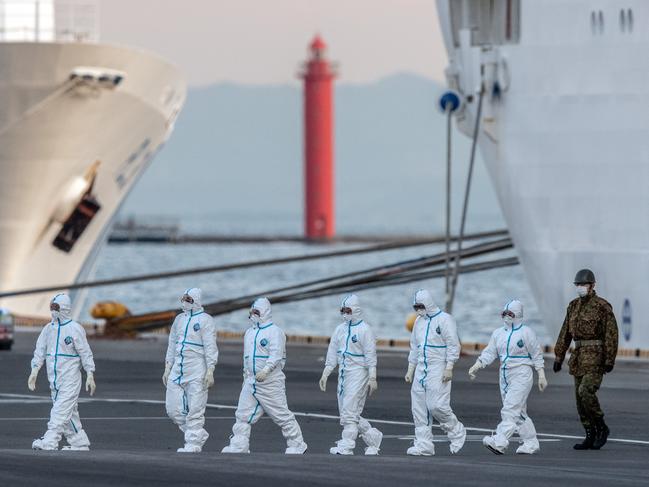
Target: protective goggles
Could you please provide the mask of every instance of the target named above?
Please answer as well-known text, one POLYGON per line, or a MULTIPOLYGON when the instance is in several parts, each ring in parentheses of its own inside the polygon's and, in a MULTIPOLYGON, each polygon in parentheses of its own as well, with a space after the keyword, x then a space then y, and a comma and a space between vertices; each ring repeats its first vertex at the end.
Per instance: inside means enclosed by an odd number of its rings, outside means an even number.
POLYGON ((341 315, 347 314, 351 315, 353 312, 351 308, 349 307, 341 307, 340 310, 341 315))
POLYGON ((422 311, 426 309, 425 305, 420 303, 415 303, 413 306, 414 311, 422 311))
POLYGON ((181 298, 181 302, 186 302, 192 304, 194 303, 194 299, 189 295, 188 294, 184 294, 181 298))
POLYGON ((501 314, 501 316, 502 318, 509 317, 513 319, 515 318, 515 313, 509 310, 504 310, 501 314))
POLYGON ((254 316, 260 317, 261 312, 257 309, 254 308, 250 310, 249 315, 251 316, 255 315, 254 316))
POLYGON ((52 302, 51 304, 50 302, 50 311, 60 311, 60 305, 57 303, 56 302, 52 302))

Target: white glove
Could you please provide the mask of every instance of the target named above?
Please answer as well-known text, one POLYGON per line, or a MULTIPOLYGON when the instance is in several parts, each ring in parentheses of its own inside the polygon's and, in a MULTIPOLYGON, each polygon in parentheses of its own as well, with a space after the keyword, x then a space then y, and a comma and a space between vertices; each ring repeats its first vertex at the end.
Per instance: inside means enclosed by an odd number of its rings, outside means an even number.
POLYGON ((28 389, 31 391, 35 391, 36 386, 36 382, 40 367, 36 367, 32 369, 28 379, 28 389))
POLYGON ((453 364, 447 364, 442 376, 442 383, 444 383, 448 382, 452 380, 453 370, 453 364))
POLYGON ((369 369, 369 381, 368 379, 369 395, 371 396, 378 388, 377 378, 376 376, 377 374, 376 367, 372 367, 370 368, 369 369))
POLYGON ((92 372, 88 372, 86 381, 85 390, 90 393, 90 396, 93 396, 95 392, 96 388, 96 386, 94 378, 94 373, 92 372))
POLYGON ((329 376, 333 370, 333 368, 329 366, 327 366, 323 371, 322 375, 319 381, 319 386, 321 391, 324 392, 326 391, 326 387, 327 381, 329 376))
POLYGON ((412 383, 413 377, 414 379, 414 374, 416 369, 416 365, 411 363, 409 363, 407 372, 404 378, 405 382, 408 383, 412 383))
POLYGON ((162 377, 162 381, 165 387, 167 386, 168 378, 170 374, 172 368, 172 364, 167 362, 165 364, 165 369, 162 377))
POLYGON ((469 376, 471 380, 474 380, 478 371, 483 368, 483 365, 479 359, 478 358, 475 363, 469 370, 469 376))
POLYGON ((256 381, 260 382, 260 383, 264 381, 267 378, 271 371, 270 368, 266 367, 256 373, 255 377, 256 381))
POLYGON ((537 371, 538 375, 538 387, 540 392, 543 392, 546 388, 548 384, 547 381, 544 370, 542 368, 537 371))
POLYGON ((208 368, 204 377, 203 384, 204 388, 207 389, 213 386, 214 384, 214 376, 213 378, 214 370, 214 366, 212 366, 208 368))

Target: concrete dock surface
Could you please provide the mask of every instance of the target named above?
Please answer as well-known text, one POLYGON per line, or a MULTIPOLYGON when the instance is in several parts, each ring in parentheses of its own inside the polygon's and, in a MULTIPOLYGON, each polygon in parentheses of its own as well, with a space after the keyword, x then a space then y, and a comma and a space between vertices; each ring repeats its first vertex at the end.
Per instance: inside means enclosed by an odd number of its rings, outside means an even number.
POLYGON ((163 338, 128 341, 90 340, 97 366, 97 394, 92 398, 82 391, 79 409, 84 428, 92 441, 91 452, 31 451, 31 441, 44 433, 51 405, 45 371, 41 369, 35 393, 29 392, 26 385, 36 333, 19 333, 13 352, 0 352, 0 485, 97 486, 133 485, 324 486, 511 485, 540 486, 582 483, 590 485, 646 485, 649 481, 649 363, 645 361, 619 361, 613 373, 606 376, 599 396, 612 434, 608 444, 600 451, 576 451, 571 447, 583 433, 576 415, 572 379, 565 370, 553 375, 550 362, 545 365, 550 387, 542 394, 534 386, 528 402, 528 413, 534 419, 542 450, 534 456, 515 455, 516 439, 505 455, 497 457, 483 447, 480 439, 499 423, 501 406, 498 385, 498 368, 496 363, 481 371, 473 383, 466 374, 475 357, 463 357, 454 370, 452 402, 455 413, 468 429, 467 443, 459 454, 451 455, 445 438, 435 426, 436 450, 435 457, 409 457, 404 454, 411 444, 413 432, 409 386, 403 379, 407 365, 405 351, 379 351, 379 390, 368 401, 363 415, 385 434, 379 457, 364 457, 360 438, 354 457, 331 456, 327 451, 341 435, 337 415, 335 373, 329 380, 327 393, 321 393, 318 387, 325 351, 324 346, 288 346, 286 372, 289 407, 296 413, 309 449, 304 456, 284 456, 284 443, 280 430, 266 416, 252 428, 251 455, 224 455, 219 452, 228 442, 241 382, 241 342, 219 342, 220 358, 215 375, 215 386, 210 390, 206 424, 210 437, 201 454, 178 454, 175 450, 183 444, 181 433, 166 416, 164 405, 165 390, 161 380, 166 343, 163 338))

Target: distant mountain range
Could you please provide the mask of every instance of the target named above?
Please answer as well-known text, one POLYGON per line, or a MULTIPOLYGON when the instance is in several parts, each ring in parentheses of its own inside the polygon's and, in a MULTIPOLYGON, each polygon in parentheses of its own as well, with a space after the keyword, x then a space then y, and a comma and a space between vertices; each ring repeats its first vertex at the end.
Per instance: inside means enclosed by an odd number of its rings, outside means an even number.
MULTIPOLYGON (((149 215, 171 215, 200 226, 202 222, 217 227, 225 222, 260 225, 271 232, 273 221, 283 222, 283 228, 293 232, 301 231, 302 200, 302 92, 300 86, 250 86, 224 83, 190 90, 186 104, 171 139, 129 197, 121 213, 145 219, 149 215)), ((444 212, 446 118, 437 110, 437 100, 443 88, 432 80, 408 74, 398 74, 370 84, 338 84, 335 93, 335 140, 337 217, 339 231, 345 233, 436 233, 442 228, 444 212)), ((471 202, 470 220, 472 229, 487 229, 502 225, 500 213, 483 164, 478 160, 471 202)), ((454 220, 458 222, 470 145, 470 140, 454 130, 454 220)))

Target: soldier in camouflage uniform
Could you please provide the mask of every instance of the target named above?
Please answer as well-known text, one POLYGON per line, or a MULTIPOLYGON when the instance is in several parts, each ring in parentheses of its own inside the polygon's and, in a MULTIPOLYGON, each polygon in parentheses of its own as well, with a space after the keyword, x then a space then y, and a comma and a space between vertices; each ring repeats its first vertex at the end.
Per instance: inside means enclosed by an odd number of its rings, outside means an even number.
POLYGON ((586 432, 586 437, 583 442, 573 445, 576 450, 599 449, 606 443, 609 432, 597 396, 604 374, 613 371, 618 345, 618 330, 616 320, 611 305, 594 292, 595 277, 592 271, 585 269, 578 271, 574 281, 579 297, 569 303, 565 319, 554 349, 555 354, 554 373, 558 372, 573 339, 576 345, 569 361, 569 373, 575 377, 575 389, 578 414, 586 432))

